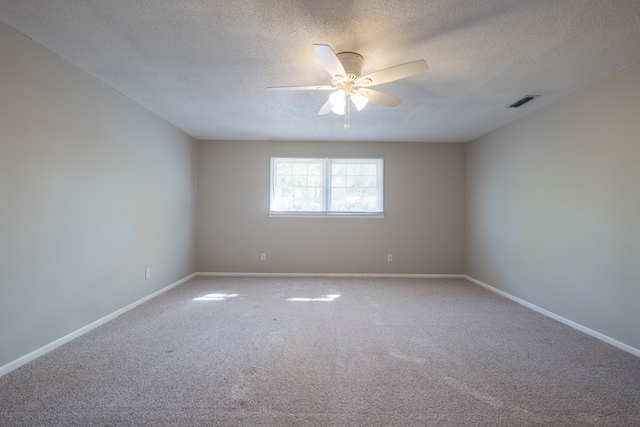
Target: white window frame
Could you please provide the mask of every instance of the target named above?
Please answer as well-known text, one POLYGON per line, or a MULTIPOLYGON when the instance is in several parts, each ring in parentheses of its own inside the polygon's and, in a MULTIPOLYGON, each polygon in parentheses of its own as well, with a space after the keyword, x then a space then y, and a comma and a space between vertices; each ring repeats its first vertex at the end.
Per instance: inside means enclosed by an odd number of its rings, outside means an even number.
POLYGON ((384 158, 354 158, 332 157, 290 157, 274 156, 270 158, 270 206, 269 217, 278 217, 337 218, 384 218, 384 158), (323 175, 322 179, 323 195, 323 202, 322 209, 317 211, 283 211, 273 210, 276 203, 276 166, 278 162, 323 163, 323 175), (332 165, 335 163, 372 163, 376 163, 378 167, 377 180, 376 186, 377 192, 377 205, 375 211, 359 212, 361 211, 333 211, 330 209, 331 203, 331 181, 332 165))

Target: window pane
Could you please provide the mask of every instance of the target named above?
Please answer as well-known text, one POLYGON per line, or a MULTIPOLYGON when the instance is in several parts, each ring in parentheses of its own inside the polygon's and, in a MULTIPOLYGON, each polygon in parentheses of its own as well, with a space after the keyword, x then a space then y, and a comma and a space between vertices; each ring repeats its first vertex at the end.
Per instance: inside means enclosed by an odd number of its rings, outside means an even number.
POLYGON ((334 163, 332 166, 332 176, 343 175, 347 174, 346 173, 346 165, 344 164, 338 164, 334 163))
POLYGON ((363 176, 362 179, 362 187, 373 188, 377 187, 377 177, 373 176, 363 176))
POLYGON ((331 184, 332 188, 341 187, 345 187, 347 182, 346 176, 335 175, 332 177, 332 181, 331 184))
POLYGON ((381 181, 378 176, 379 167, 378 169, 379 160, 362 160, 351 159, 351 160, 332 160, 331 198, 329 210, 333 212, 380 212, 382 204, 382 191, 379 184, 381 181))
POLYGON ((376 176, 377 174, 377 164, 363 164, 362 167, 362 173, 363 175, 376 176))
POLYGON ((322 211, 323 202, 322 179, 324 167, 323 161, 309 161, 279 160, 275 159, 274 164, 272 187, 272 194, 271 211, 288 212, 322 211))
POLYGON ((310 186, 317 187, 321 187, 322 185, 322 176, 309 176, 308 179, 308 185, 310 186))
POLYGON ((356 175, 360 175, 361 173, 361 165, 357 164, 348 164, 347 167, 347 175, 352 175, 350 176, 356 175))
POLYGON ((346 186, 350 188, 355 188, 362 187, 362 177, 360 176, 348 176, 346 182, 346 186))
POLYGON ((282 162, 277 164, 277 174, 279 175, 290 174, 291 172, 291 164, 289 163, 282 163, 282 162))
POLYGON ((323 173, 323 164, 321 163, 310 163, 309 166, 308 173, 311 177, 312 176, 322 177, 323 173))

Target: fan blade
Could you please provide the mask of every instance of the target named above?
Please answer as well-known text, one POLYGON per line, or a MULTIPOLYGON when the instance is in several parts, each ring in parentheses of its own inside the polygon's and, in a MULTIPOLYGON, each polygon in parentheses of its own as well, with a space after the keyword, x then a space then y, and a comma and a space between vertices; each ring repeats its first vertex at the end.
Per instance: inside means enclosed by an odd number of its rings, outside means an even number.
POLYGON ((331 110, 333 106, 332 105, 330 100, 329 98, 321 108, 318 113, 318 115, 323 115, 328 114, 331 110))
POLYGON ((321 85, 316 85, 314 86, 288 86, 272 87, 268 87, 265 89, 270 90, 334 90, 337 88, 333 86, 321 85))
POLYGON ((371 102, 381 105, 390 107, 394 107, 400 104, 402 101, 401 99, 391 95, 378 91, 370 89, 359 89, 358 93, 366 97, 371 102))
POLYGON ((409 77, 426 71, 429 68, 424 60, 416 61, 394 66, 369 74, 358 79, 355 86, 366 87, 385 83, 409 77))
POLYGON ((330 46, 322 44, 314 44, 313 47, 317 55, 321 62, 324 67, 332 77, 338 80, 344 80, 347 74, 342 64, 330 46))

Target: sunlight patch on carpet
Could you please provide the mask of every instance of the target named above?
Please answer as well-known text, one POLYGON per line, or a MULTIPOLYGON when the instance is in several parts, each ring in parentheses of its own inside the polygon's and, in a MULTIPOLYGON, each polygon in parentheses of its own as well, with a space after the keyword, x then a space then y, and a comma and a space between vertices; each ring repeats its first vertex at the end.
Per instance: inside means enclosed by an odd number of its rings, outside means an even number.
POLYGON ((313 301, 314 302, 318 301, 325 302, 329 302, 334 300, 340 297, 340 295, 333 294, 331 295, 322 295, 321 297, 317 298, 290 298, 286 300, 288 301, 305 302, 313 301))
POLYGON ((196 301, 221 301, 225 300, 229 298, 237 297, 239 294, 208 294, 201 297, 194 298, 193 300, 196 301))

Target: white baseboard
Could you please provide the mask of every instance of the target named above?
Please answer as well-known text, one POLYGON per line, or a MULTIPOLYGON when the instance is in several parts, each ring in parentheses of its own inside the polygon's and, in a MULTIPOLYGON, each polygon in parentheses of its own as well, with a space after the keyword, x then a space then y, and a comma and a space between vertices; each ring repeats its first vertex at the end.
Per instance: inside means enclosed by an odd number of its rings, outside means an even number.
POLYGON ((616 340, 610 337, 579 324, 549 311, 514 296, 471 277, 465 275, 464 277, 468 280, 491 291, 496 293, 535 311, 571 327, 593 337, 627 352, 640 358, 640 350, 616 340))
POLYGON ((243 276, 256 277, 260 276, 269 277, 372 277, 395 278, 466 278, 466 276, 462 274, 382 274, 360 273, 257 273, 235 272, 196 272, 195 276, 205 276, 214 277, 218 276, 222 277, 227 276, 243 276))
POLYGON ((195 273, 175 282, 168 286, 157 291, 114 312, 91 323, 63 337, 40 348, 5 365, 0 368, 0 377, 51 351, 56 348, 119 316, 124 313, 149 300, 179 285, 196 276, 195 273))

